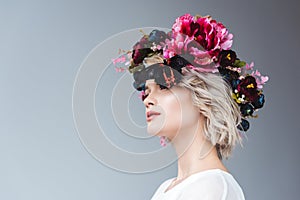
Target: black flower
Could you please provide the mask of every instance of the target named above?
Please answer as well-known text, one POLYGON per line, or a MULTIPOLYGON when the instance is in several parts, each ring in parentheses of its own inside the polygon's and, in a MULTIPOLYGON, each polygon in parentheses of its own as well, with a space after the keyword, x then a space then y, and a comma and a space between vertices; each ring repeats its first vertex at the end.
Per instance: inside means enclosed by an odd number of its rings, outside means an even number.
POLYGON ((237 85, 236 84, 237 79, 239 82, 239 79, 238 79, 240 75, 239 74, 237 71, 233 71, 229 69, 222 67, 218 67, 218 70, 219 72, 226 81, 231 85, 233 89, 237 87, 233 85, 237 85))
POLYGON ((243 93, 247 99, 248 100, 252 102, 256 100, 258 97, 257 85, 256 80, 253 76, 246 76, 245 78, 241 80, 239 84, 238 83, 237 88, 238 92, 242 95, 243 93))
POLYGON ((251 116, 253 114, 254 110, 253 105, 249 104, 251 103, 247 103, 245 104, 241 104, 240 109, 242 115, 245 116, 251 116))
POLYGON ((253 101, 252 104, 255 108, 256 109, 262 108, 265 102, 265 99, 263 94, 261 94, 255 99, 254 103, 253 101))
POLYGON ((149 42, 153 43, 151 42, 153 42, 157 44, 159 44, 161 42, 165 41, 165 40, 167 36, 167 35, 164 31, 160 31, 156 29, 152 31, 151 32, 149 35, 149 42))
POLYGON ((250 125, 250 124, 246 119, 242 119, 241 123, 238 125, 238 129, 242 131, 247 131, 249 129, 250 125))
POLYGON ((235 52, 231 50, 222 50, 219 54, 218 58, 219 64, 223 67, 232 66, 235 61, 237 57, 235 52))
POLYGON ((180 72, 180 73, 182 72, 182 68, 189 64, 190 64, 187 60, 182 57, 178 55, 176 55, 174 56, 169 59, 168 58, 167 64, 173 68, 174 69, 180 72))

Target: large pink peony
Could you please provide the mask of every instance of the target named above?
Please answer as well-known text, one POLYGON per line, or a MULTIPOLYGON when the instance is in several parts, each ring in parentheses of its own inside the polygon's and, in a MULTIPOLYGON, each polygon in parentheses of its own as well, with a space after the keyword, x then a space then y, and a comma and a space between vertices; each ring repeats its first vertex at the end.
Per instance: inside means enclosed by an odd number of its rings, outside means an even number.
POLYGON ((213 62, 217 59, 220 50, 227 50, 231 48, 233 35, 228 33, 228 31, 225 26, 221 23, 217 22, 209 17, 195 17, 189 14, 185 14, 175 20, 175 22, 172 27, 172 32, 173 36, 169 39, 166 40, 166 45, 164 49, 164 56, 167 58, 174 56, 174 54, 185 55, 189 54, 194 56, 193 64, 201 65, 202 68, 212 68, 211 71, 215 71, 218 64, 213 62))

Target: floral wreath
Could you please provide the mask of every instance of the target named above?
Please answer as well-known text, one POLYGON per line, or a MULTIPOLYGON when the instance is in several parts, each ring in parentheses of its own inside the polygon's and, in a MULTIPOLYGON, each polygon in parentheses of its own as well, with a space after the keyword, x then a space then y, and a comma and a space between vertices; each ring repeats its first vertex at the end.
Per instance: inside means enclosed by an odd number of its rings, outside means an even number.
POLYGON ((146 80, 154 78, 157 83, 163 87, 169 88, 180 82, 183 67, 187 67, 201 73, 214 73, 219 72, 232 88, 232 97, 239 106, 242 117, 242 122, 238 125, 238 129, 242 131, 248 131, 250 124, 247 118, 252 117, 258 117, 253 113, 264 106, 265 98, 262 90, 264 84, 269 80, 268 76, 262 76, 259 71, 253 69, 253 62, 249 64, 239 59, 236 53, 231 49, 233 36, 222 23, 216 21, 209 16, 193 16, 188 14, 178 17, 172 27, 172 31, 166 32, 155 29, 148 35, 141 31, 144 35, 133 47, 133 51, 122 51, 124 54, 113 60, 113 64, 121 63, 127 67, 116 67, 116 71, 119 72, 126 70, 133 74, 135 81, 133 85, 137 90, 141 92, 140 96, 143 101, 144 97, 145 85, 146 80), (157 62, 148 64, 147 59, 151 57, 157 62))

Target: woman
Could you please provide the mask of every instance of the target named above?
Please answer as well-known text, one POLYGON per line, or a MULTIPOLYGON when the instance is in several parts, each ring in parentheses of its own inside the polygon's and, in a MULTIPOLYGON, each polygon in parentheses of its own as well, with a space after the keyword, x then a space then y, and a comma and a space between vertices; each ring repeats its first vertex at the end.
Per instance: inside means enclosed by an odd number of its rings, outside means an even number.
POLYGON ((177 18, 169 33, 157 30, 153 30, 149 35, 145 35, 133 46, 133 51, 126 54, 131 58, 129 70, 134 76, 134 86, 140 93, 146 109, 147 127, 147 133, 161 137, 163 146, 166 140, 175 148, 178 158, 178 170, 177 177, 164 181, 153 195, 152 200, 164 199, 207 200, 241 200, 245 199, 243 191, 238 183, 222 162, 222 158, 228 158, 237 143, 242 144, 242 134, 238 131, 247 131, 249 127, 248 117, 253 117, 253 113, 262 107, 264 103, 264 96, 262 92, 262 86, 269 78, 260 74, 257 70, 253 71, 253 64, 249 65, 237 58, 236 53, 231 49, 232 37, 224 25, 212 19, 208 16, 204 17, 187 14, 177 18))
POLYGON ((181 82, 170 89, 163 88, 152 79, 146 81, 146 88, 144 99, 144 103, 146 107, 146 113, 156 112, 156 115, 147 116, 148 130, 150 134, 167 137, 176 151, 178 156, 178 173, 176 178, 169 179, 160 186, 152 198, 153 199, 230 199, 245 199, 242 190, 238 184, 221 161, 220 156, 228 156, 236 142, 241 140, 241 137, 236 130, 236 125, 240 117, 239 110, 229 95, 229 87, 226 86, 222 77, 212 74, 200 74, 189 69, 184 75, 181 82), (216 148, 216 144, 221 144, 225 146, 220 149, 216 148), (223 125, 228 123, 228 127, 223 125))

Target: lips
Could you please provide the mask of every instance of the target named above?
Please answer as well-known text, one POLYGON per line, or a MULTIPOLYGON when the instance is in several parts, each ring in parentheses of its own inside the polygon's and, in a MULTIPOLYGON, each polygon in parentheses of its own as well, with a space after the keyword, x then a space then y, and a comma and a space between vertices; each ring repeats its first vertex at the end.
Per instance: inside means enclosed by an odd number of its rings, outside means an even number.
POLYGON ((146 114, 146 116, 147 122, 151 121, 155 116, 160 115, 160 113, 153 111, 148 111, 146 114))

